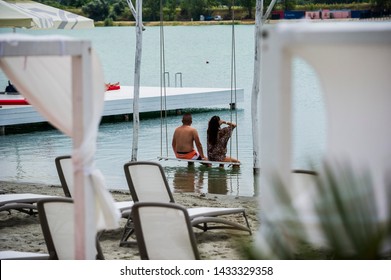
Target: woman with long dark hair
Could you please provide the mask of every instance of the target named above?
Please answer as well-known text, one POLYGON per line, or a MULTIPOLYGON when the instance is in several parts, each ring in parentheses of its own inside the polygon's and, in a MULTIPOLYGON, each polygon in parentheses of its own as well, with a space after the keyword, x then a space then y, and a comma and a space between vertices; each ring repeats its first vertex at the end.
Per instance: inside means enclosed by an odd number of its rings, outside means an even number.
MULTIPOLYGON (((229 162, 240 162, 237 159, 227 156, 227 144, 232 134, 233 130, 237 125, 234 123, 221 120, 219 116, 213 116, 210 120, 208 124, 207 137, 207 150, 208 160, 212 161, 229 162), (228 126, 220 128, 223 124, 228 126)), ((224 165, 220 165, 221 167, 224 165)))

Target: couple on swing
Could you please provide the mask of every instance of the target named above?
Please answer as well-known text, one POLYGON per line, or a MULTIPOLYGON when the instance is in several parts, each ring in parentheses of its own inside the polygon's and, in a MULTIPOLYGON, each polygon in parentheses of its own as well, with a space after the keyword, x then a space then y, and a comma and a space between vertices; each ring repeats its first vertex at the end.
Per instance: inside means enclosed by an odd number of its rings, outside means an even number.
MULTIPOLYGON (((173 136, 172 147, 176 157, 180 159, 201 160, 205 160, 232 163, 234 162, 239 163, 240 161, 234 158, 227 156, 227 144, 232 134, 233 130, 237 124, 221 120, 219 116, 213 116, 208 123, 207 138, 207 158, 204 156, 203 149, 197 130, 191 126, 192 122, 192 117, 190 113, 184 113, 182 120, 182 125, 176 128, 173 136), (197 150, 194 149, 193 143, 195 143, 197 150), (225 125, 224 128, 220 126, 225 125)), ((220 168, 225 165, 220 164, 220 168)), ((239 166, 238 164, 233 166, 239 166)))

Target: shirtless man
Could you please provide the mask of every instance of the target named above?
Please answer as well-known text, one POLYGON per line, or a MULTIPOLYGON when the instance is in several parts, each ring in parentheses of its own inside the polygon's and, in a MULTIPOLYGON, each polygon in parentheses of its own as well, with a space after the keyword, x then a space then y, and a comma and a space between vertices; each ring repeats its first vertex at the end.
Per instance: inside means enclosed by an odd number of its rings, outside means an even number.
POLYGON ((191 126, 192 122, 192 117, 190 113, 184 113, 182 121, 183 125, 176 128, 173 136, 172 145, 173 150, 177 158, 183 159, 200 160, 205 159, 202 146, 199 137, 197 130, 191 126), (197 148, 197 152, 194 148, 194 142, 197 148))

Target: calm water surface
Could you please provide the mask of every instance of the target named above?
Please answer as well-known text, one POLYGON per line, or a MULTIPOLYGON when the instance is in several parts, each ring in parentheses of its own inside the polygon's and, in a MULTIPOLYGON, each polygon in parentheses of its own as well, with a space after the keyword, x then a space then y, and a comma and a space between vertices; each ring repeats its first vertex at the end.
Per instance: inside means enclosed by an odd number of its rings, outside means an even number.
MULTIPOLYGON (((208 119, 216 114, 227 120, 237 117, 238 127, 238 141, 232 143, 232 156, 238 156, 242 163, 240 170, 213 168, 207 168, 198 164, 189 168, 185 162, 161 162, 164 167, 170 184, 175 191, 251 196, 256 194, 256 180, 253 175, 253 168, 251 121, 251 92, 253 72, 254 26, 235 26, 235 34, 237 87, 244 89, 245 101, 238 106, 237 114, 231 114, 228 107, 193 113, 193 124, 199 131, 202 142, 206 148, 206 132, 208 119), (236 143, 239 148, 236 152, 236 143)), ((170 74, 170 83, 174 85, 175 73, 181 72, 183 76, 183 87, 231 87, 231 40, 232 26, 216 26, 186 26, 164 27, 166 61, 165 68, 170 74)), ((56 130, 0 136, 0 180, 54 184, 59 184, 54 164, 54 157, 71 153, 71 140, 56 130)), ((319 159, 324 147, 325 123, 323 103, 318 81, 314 72, 304 61, 297 59, 293 62, 294 113, 291 119, 296 128, 293 141, 294 153, 294 168, 308 168, 310 159, 315 162, 319 159)), ((131 27, 98 27, 90 30, 57 30, 53 31, 35 30, 18 30, 17 32, 37 35, 58 34, 91 40, 102 62, 106 82, 119 82, 123 85, 133 85, 135 42, 135 29, 131 27)), ((97 165, 104 173, 108 188, 128 190, 122 169, 124 163, 130 160, 132 144, 132 122, 105 123, 100 126, 98 138, 97 165)), ((142 86, 160 86, 159 69, 159 27, 147 27, 143 34, 143 49, 141 82, 142 86)), ((161 146, 161 121, 157 118, 141 119, 139 142, 138 160, 155 160, 167 146, 171 157, 172 155, 170 144, 161 146)), ((167 121, 169 143, 174 130, 181 122, 181 116, 170 116, 167 121)), ((0 89, 6 88, 7 78, 0 72, 0 89)), ((10 29, 0 29, 0 33, 10 32, 10 29)))

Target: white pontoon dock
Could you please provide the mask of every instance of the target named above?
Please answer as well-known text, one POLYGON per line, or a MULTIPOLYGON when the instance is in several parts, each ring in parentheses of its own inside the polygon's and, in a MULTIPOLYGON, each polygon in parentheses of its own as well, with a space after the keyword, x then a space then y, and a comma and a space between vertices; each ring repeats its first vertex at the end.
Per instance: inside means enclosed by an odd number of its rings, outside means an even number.
MULTIPOLYGON (((166 88, 166 110, 177 110, 189 108, 211 108, 221 106, 225 106, 229 108, 231 101, 234 97, 235 93, 231 93, 231 89, 227 88, 201 88, 179 87, 166 88)), ((6 126, 47 122, 31 105, 8 105, 0 107, 0 127, 4 134, 6 126)), ((133 86, 121 86, 120 90, 115 90, 107 91, 105 95, 105 103, 103 116, 111 116, 133 114, 133 86)), ((161 111, 161 97, 162 91, 160 87, 140 87, 139 113, 161 111)), ((236 89, 236 104, 244 101, 244 89, 236 89)), ((0 99, 24 99, 18 95, 1 94, 0 99)))

